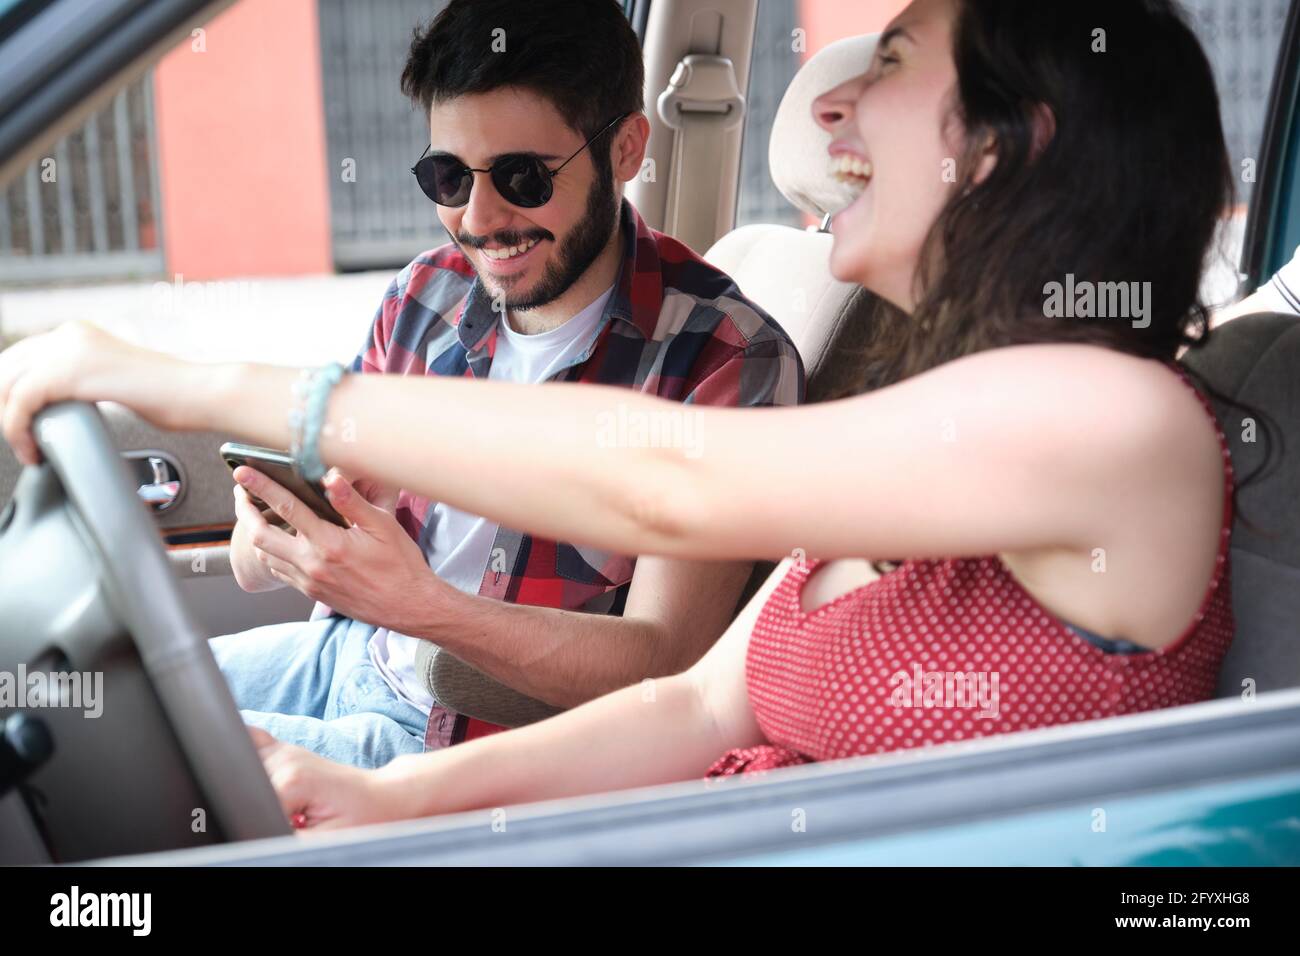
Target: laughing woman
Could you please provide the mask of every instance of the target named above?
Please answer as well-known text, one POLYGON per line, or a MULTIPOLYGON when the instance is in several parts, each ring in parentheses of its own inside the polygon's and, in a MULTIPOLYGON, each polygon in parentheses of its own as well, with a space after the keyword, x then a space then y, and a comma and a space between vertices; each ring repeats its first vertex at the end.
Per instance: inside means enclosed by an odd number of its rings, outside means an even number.
MULTIPOLYGON (((1174 362, 1179 349, 1205 335, 1205 312, 1197 298, 1202 263, 1232 188, 1211 70, 1195 38, 1168 0, 916 0, 889 26, 864 74, 816 100, 816 118, 834 136, 828 161, 857 174, 862 195, 835 218, 832 271, 895 304, 904 320, 881 327, 863 361, 873 392, 817 406, 772 410, 694 409, 690 448, 640 447, 609 436, 610 420, 651 422, 674 407, 616 389, 374 375, 314 378, 306 414, 289 421, 297 372, 262 366, 199 366, 130 347, 81 325, 22 342, 0 357, 4 432, 24 460, 36 460, 30 417, 45 403, 65 398, 117 400, 165 428, 210 428, 282 448, 297 440, 309 465, 319 460, 529 532, 626 553, 713 559, 815 557, 785 562, 715 647, 690 671, 658 682, 653 705, 633 686, 537 724, 362 772, 265 738, 258 743, 287 813, 320 828, 484 807, 895 750, 1205 700, 1233 634, 1227 563, 1233 480, 1225 443, 1204 400, 1174 362), (1143 313, 1098 319, 1060 317, 1045 291, 1069 283, 1077 292, 1107 283, 1139 283, 1143 313), (997 693, 970 707, 917 706, 907 680, 960 672, 996 678, 997 693), (310 428, 314 407, 338 428, 310 428)), ((341 512, 356 493, 339 477, 328 484, 341 512)))

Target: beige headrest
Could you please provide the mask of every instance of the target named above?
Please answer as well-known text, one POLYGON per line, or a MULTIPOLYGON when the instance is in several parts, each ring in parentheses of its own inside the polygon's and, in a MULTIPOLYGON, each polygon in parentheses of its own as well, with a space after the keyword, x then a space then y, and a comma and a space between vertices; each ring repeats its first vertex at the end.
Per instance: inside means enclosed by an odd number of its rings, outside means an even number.
POLYGON ((769 162, 774 184, 792 204, 819 219, 848 205, 855 198, 851 188, 830 177, 827 150, 832 136, 814 122, 811 109, 814 98, 869 70, 879 34, 872 34, 842 39, 824 48, 806 62, 793 79, 782 100, 774 119, 769 149, 769 162))

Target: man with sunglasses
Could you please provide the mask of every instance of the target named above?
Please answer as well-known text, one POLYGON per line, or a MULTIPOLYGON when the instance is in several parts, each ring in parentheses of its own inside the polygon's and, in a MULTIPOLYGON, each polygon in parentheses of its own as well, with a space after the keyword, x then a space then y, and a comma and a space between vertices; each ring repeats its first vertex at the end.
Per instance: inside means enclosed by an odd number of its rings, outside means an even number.
MULTIPOLYGON (((608 441, 691 441, 686 453, 706 453, 707 438, 689 428, 690 404, 753 406, 800 402, 804 372, 790 338, 723 275, 673 239, 649 229, 622 195, 622 185, 640 173, 648 136, 640 44, 615 0, 570 0, 561 6, 525 0, 454 0, 413 40, 401 87, 429 116, 431 142, 411 171, 453 242, 417 257, 390 284, 353 372, 468 376, 531 383, 558 381, 623 387, 683 402, 680 423, 610 422, 608 441)), ((241 468, 231 565, 246 591, 291 585, 320 602, 313 620, 216 638, 211 644, 247 722, 341 762, 378 767, 400 754, 456 743, 498 729, 446 709, 429 691, 427 675, 435 655, 449 653, 516 691, 562 709, 625 685, 682 671, 702 655, 727 626, 751 566, 607 554, 579 544, 543 540, 405 493, 386 492, 331 474, 325 484, 333 505, 354 525, 347 531, 322 520, 267 477, 241 468), (248 495, 268 502, 297 533, 269 527, 248 495)), ((411 441, 439 441, 411 418, 411 441)))

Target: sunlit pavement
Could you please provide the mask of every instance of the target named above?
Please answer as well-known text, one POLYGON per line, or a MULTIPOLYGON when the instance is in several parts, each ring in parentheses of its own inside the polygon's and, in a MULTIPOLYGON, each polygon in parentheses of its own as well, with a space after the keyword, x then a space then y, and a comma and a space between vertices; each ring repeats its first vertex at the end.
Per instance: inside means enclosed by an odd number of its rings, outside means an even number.
POLYGON ((310 364, 349 360, 358 352, 386 289, 397 269, 362 273, 279 278, 259 277, 192 282, 180 276, 174 280, 0 290, 0 331, 7 341, 46 330, 70 320, 86 319, 131 342, 194 359, 209 361, 253 360, 277 364, 310 364))
MULTIPOLYGON (((190 358, 212 361, 247 360, 298 365, 349 360, 358 352, 387 286, 398 269, 359 273, 276 278, 259 277, 198 281, 178 277, 170 281, 143 281, 110 284, 0 289, 0 334, 7 341, 50 329, 69 320, 87 319, 130 341, 190 358)), ((1244 232, 1244 212, 1225 221, 1207 265, 1202 291, 1208 304, 1219 306, 1233 300, 1238 281, 1236 269, 1244 232)))

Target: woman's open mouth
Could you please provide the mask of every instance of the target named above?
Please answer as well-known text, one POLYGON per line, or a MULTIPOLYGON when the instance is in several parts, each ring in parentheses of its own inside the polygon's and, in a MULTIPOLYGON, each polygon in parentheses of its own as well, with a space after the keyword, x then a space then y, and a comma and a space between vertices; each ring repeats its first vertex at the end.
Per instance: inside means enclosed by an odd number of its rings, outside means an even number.
POLYGON ((847 153, 842 153, 831 158, 830 169, 831 175, 838 181, 847 185, 853 189, 856 195, 861 195, 870 183, 874 170, 870 162, 847 153))

